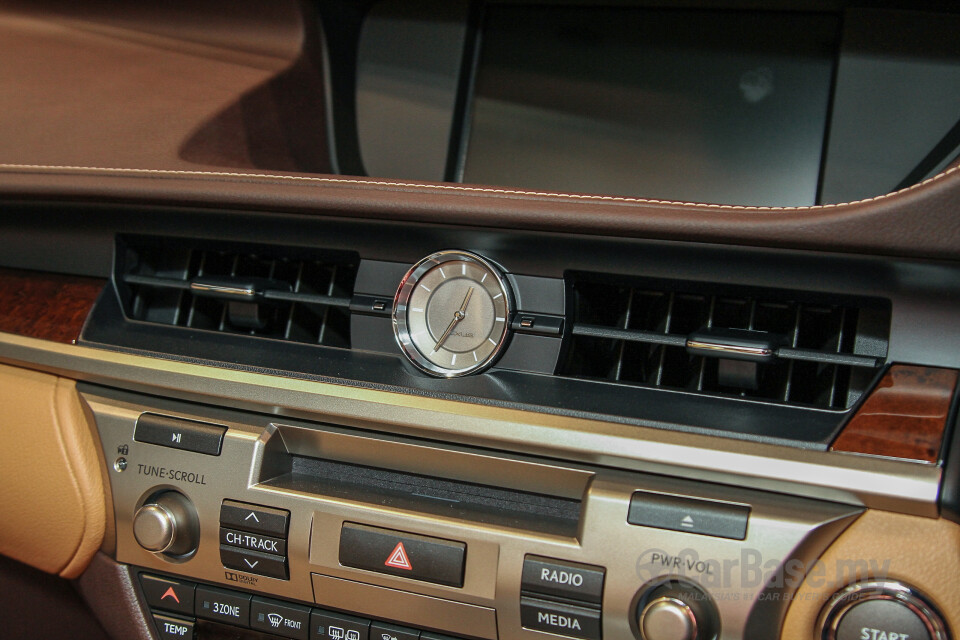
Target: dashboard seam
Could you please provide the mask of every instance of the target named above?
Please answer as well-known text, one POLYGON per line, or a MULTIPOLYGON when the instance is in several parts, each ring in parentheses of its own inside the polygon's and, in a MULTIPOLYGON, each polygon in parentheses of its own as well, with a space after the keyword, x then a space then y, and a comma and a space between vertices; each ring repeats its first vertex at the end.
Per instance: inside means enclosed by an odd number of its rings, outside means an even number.
POLYGON ((369 180, 358 178, 342 178, 215 171, 100 167, 61 165, 45 165, 0 163, 0 171, 79 171, 143 175, 157 175, 234 178, 252 178, 291 181, 305 183, 319 183, 346 186, 354 185, 396 187, 453 192, 529 196, 561 199, 683 206, 710 209, 736 210, 752 212, 793 211, 816 211, 880 201, 914 190, 941 179, 960 170, 960 166, 955 166, 916 184, 893 192, 851 202, 806 206, 782 207, 731 205, 663 200, 616 196, 564 193, 450 185, 430 185, 395 181, 369 180))

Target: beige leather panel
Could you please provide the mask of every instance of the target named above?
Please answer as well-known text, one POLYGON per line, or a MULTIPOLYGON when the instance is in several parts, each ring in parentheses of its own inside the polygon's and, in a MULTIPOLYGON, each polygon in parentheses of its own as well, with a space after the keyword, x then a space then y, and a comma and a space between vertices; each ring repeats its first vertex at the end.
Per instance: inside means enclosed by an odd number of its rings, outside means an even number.
POLYGON ((69 578, 77 577, 84 570, 103 541, 106 519, 104 490, 92 423, 85 413, 73 381, 37 372, 0 365, 0 434, 3 443, 0 447, 0 553, 45 571, 69 578))
POLYGON ((812 572, 801 587, 786 617, 781 640, 813 640, 817 617, 831 594, 847 584, 869 577, 884 577, 902 580, 926 593, 944 616, 954 634, 960 631, 960 525, 944 520, 936 520, 868 510, 832 544, 821 559, 825 570, 812 572))

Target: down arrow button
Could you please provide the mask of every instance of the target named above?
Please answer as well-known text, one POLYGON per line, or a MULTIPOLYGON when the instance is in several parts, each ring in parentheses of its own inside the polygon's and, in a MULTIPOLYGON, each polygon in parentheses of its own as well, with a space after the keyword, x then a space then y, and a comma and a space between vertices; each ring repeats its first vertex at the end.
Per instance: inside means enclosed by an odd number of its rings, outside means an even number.
POLYGON ((288 565, 285 557, 243 549, 226 545, 220 545, 221 562, 225 568, 237 570, 247 573, 255 574, 284 580, 288 579, 288 565))

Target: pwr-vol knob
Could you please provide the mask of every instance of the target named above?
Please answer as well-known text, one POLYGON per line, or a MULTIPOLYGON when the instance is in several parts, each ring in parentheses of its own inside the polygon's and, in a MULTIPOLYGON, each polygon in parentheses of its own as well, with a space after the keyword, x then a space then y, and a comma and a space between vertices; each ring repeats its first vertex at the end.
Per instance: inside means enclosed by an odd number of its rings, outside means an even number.
POLYGON ((714 640, 719 628, 719 623, 715 607, 707 594, 697 586, 687 581, 675 579, 652 585, 642 594, 637 607, 637 627, 641 640, 714 640))
POLYGON ((134 515, 133 524, 134 536, 140 546, 149 551, 172 556, 182 556, 192 553, 197 547, 199 540, 199 526, 196 510, 188 498, 175 491, 166 491, 154 495, 141 506, 134 515))

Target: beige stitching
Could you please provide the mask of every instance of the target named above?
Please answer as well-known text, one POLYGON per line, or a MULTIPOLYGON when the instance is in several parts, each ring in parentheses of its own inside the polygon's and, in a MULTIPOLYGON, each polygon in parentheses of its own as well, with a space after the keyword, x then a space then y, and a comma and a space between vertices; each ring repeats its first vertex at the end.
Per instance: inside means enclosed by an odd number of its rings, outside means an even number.
POLYGON ((504 195, 516 195, 566 199, 621 202, 644 204, 671 205, 715 209, 742 210, 759 212, 768 211, 800 211, 828 209, 883 200, 921 187, 960 170, 960 166, 955 166, 912 186, 890 193, 846 203, 807 206, 783 207, 730 205, 661 200, 630 197, 558 193, 449 185, 428 185, 391 181, 370 180, 359 178, 325 178, 321 177, 192 170, 177 170, 41 165, 0 163, 0 170, 87 171, 157 175, 229 177, 242 178, 260 178, 331 184, 380 186, 463 192, 474 192, 504 195))

